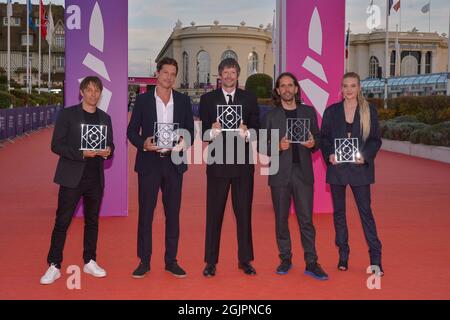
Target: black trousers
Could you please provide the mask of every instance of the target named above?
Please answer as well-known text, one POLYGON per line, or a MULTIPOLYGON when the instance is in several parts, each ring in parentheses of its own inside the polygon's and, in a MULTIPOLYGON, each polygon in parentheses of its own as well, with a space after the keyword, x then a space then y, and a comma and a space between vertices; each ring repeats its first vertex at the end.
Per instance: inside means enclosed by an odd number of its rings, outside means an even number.
POLYGON ((205 262, 209 264, 215 264, 218 262, 222 224, 229 191, 231 186, 232 203, 237 225, 238 255, 239 262, 246 263, 254 260, 252 238, 251 213, 253 194, 253 173, 238 177, 216 177, 209 175, 207 177, 207 207, 206 226, 205 249, 205 262))
POLYGON ((154 212, 157 202, 159 190, 161 189, 165 216, 165 262, 167 266, 177 261, 176 260, 180 230, 179 221, 179 216, 181 201, 182 184, 183 176, 172 162, 170 156, 160 158, 162 169, 147 175, 138 174, 139 204, 138 237, 137 240, 137 253, 142 263, 149 265, 152 253, 152 225, 154 212))
POLYGON ((103 189, 100 184, 100 179, 97 177, 91 178, 83 177, 77 188, 68 188, 60 185, 58 200, 58 207, 56 213, 56 218, 52 234, 51 244, 47 259, 48 264, 56 264, 60 269, 63 258, 63 251, 66 239, 68 229, 70 225, 77 206, 81 198, 83 198, 84 212, 84 246, 83 257, 84 263, 88 263, 91 259, 95 261, 98 235, 98 227, 100 207, 103 195, 103 189))
MULTIPOLYGON (((382 246, 377 234, 376 224, 373 215, 371 208, 371 198, 370 185, 363 186, 350 186, 352 190, 358 209, 365 237, 367 243, 369 248, 370 261, 371 265, 381 265, 381 252, 382 246)), ((348 230, 346 218, 346 186, 340 185, 330 185, 333 200, 334 210, 334 223, 336 235, 335 242, 339 250, 340 259, 347 260, 349 256, 350 250, 348 242, 348 230)))
POLYGON ((293 197, 297 220, 299 224, 301 237, 301 241, 304 251, 304 259, 307 264, 317 262, 318 257, 316 252, 315 243, 316 232, 313 223, 313 205, 314 185, 305 183, 301 178, 300 165, 293 164, 292 173, 289 182, 287 186, 271 186, 272 201, 275 213, 276 229, 276 237, 280 259, 285 260, 292 258, 291 241, 288 222, 291 200, 293 197))

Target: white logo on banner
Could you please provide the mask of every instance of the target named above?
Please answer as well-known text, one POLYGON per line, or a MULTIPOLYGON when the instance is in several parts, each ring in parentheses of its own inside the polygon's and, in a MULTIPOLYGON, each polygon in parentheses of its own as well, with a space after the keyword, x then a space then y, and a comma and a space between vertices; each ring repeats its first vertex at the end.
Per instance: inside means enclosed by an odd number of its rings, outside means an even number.
MULTIPOLYGON (((96 2, 91 16, 89 28, 89 44, 94 48, 103 53, 104 49, 104 38, 105 30, 104 26, 102 13, 98 2, 96 2)), ((84 65, 105 79, 110 82, 110 77, 105 64, 102 60, 95 56, 91 53, 87 53, 82 65, 84 65)), ((104 86, 101 99, 98 107, 107 113, 109 106, 112 96, 112 92, 104 86)), ((80 83, 83 79, 79 79, 80 83)))
MULTIPOLYGON (((318 112, 322 115, 326 108, 329 97, 329 93, 323 89, 317 84, 310 79, 305 79, 299 82, 301 87, 318 112)), ((316 6, 313 12, 310 22, 308 43, 310 49, 319 55, 322 56, 323 38, 323 34, 321 21, 319 13, 316 6)), ((317 77, 325 83, 329 83, 327 77, 321 63, 308 55, 303 63, 302 67, 317 77)))
POLYGON ((81 11, 78 5, 72 5, 67 8, 67 13, 66 26, 68 30, 80 30, 81 28, 81 11))

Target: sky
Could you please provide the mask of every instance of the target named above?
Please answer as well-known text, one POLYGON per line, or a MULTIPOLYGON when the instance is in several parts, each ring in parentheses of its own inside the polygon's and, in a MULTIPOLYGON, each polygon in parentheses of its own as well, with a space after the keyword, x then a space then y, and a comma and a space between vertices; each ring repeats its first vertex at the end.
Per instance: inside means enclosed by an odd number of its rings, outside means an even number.
MULTIPOLYGON (((155 69, 154 60, 170 35, 178 19, 183 23, 183 27, 188 27, 193 20, 198 25, 212 25, 214 20, 218 20, 221 24, 238 25, 244 20, 247 26, 258 27, 261 23, 265 26, 273 21, 274 10, 276 5, 276 0, 230 0, 221 2, 214 0, 129 0, 128 44, 129 50, 129 76, 149 76, 155 69)), ((422 14, 421 9, 430 0, 401 0, 401 31, 407 31, 415 27, 421 32, 428 32, 429 14, 422 14)), ((369 15, 366 10, 372 0, 346 0, 346 25, 350 23, 351 33, 366 33, 370 31, 366 24, 369 15)), ((431 0, 431 32, 435 32, 449 34, 449 18, 450 0, 431 0)), ((380 28, 385 28, 385 14, 386 0, 373 0, 373 4, 381 8, 381 23, 380 28)), ((400 24, 400 14, 392 10, 390 21, 390 30, 395 31, 396 24, 400 24)), ((54 4, 64 4, 64 0, 52 0, 54 4)), ((13 2, 25 3, 25 0, 13 0, 13 2)), ((38 0, 32 0, 33 4, 38 4, 38 0)), ((43 0, 44 4, 48 4, 49 0, 43 0)))

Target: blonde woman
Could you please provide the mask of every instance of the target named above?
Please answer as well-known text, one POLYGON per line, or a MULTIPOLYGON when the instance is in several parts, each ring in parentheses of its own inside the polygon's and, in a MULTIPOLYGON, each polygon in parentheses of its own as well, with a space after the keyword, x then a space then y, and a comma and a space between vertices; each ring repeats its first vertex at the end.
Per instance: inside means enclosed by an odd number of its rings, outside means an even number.
POLYGON ((377 234, 376 225, 371 208, 371 198, 370 185, 375 182, 374 167, 374 161, 377 153, 381 146, 381 141, 376 108, 369 105, 362 95, 359 75, 351 72, 344 75, 342 83, 342 91, 343 101, 330 106, 324 113, 321 131, 321 148, 327 167, 326 181, 330 184, 334 208, 334 223, 336 234, 335 242, 339 250, 339 256, 338 269, 345 272, 348 268, 348 262, 350 250, 348 242, 348 231, 346 219, 346 188, 348 184, 351 188, 357 205, 365 236, 369 249, 370 261, 373 271, 380 275, 384 274, 381 262, 381 250, 382 246, 377 234), (358 138, 358 151, 355 162, 340 162, 336 155, 335 140, 343 138, 358 138))

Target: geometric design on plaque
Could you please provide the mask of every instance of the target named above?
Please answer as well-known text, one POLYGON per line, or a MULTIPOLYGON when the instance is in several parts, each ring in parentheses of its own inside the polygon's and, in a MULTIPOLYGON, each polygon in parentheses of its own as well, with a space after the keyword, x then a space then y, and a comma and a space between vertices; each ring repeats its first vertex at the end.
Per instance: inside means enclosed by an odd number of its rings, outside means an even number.
POLYGON ((292 143, 303 143, 307 141, 308 141, 309 137, 310 129, 310 119, 296 118, 288 118, 287 121, 287 139, 292 143))
POLYGON ((93 125, 81 124, 82 129, 81 132, 81 146, 80 150, 102 150, 106 149, 107 137, 107 125, 93 125))
POLYGON ((358 142, 358 138, 342 138, 340 139, 335 139, 335 148, 336 162, 341 163, 355 163, 358 157, 360 157, 359 150, 358 142))
POLYGON ((155 123, 154 128, 154 135, 157 147, 164 149, 172 149, 178 141, 178 135, 179 123, 155 123))
POLYGON ((242 105, 218 105, 217 110, 218 120, 222 127, 222 131, 234 131, 238 130, 242 120, 242 105))

